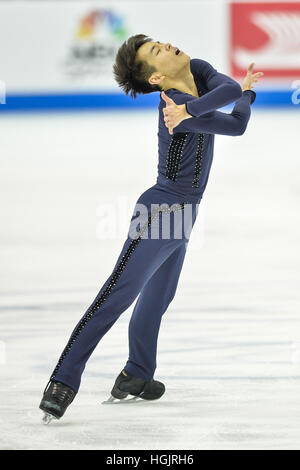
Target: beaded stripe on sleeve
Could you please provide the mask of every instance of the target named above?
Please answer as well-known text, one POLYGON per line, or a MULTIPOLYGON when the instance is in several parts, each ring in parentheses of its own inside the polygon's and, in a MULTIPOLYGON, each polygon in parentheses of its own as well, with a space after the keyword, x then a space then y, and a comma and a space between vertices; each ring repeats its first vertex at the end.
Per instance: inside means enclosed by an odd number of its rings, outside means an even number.
POLYGON ((180 163, 182 158, 183 149, 188 135, 188 133, 175 133, 172 137, 168 149, 166 164, 166 169, 165 176, 171 180, 176 181, 178 175, 180 163))
POLYGON ((99 297, 90 307, 82 318, 77 327, 72 334, 58 361, 58 362, 50 378, 50 381, 54 379, 63 361, 69 352, 81 332, 88 322, 93 316, 97 310, 98 310, 109 295, 116 284, 130 257, 140 241, 143 234, 150 225, 153 220, 158 216, 159 212, 174 212, 178 210, 183 210, 186 203, 186 201, 170 206, 172 207, 159 207, 153 210, 151 214, 149 215, 148 220, 137 234, 135 238, 131 241, 129 246, 118 265, 111 275, 107 286, 99 297))
POLYGON ((198 144, 197 148, 195 164, 194 171, 194 177, 192 185, 192 187, 199 187, 199 179, 202 168, 202 155, 204 139, 204 135, 205 134, 201 133, 198 136, 198 144))

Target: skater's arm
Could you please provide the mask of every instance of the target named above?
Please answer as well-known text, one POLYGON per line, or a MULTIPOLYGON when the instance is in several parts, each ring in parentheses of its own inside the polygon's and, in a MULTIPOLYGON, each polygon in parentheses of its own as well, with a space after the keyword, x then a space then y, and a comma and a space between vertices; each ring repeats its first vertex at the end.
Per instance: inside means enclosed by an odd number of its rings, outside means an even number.
POLYGON ((256 93, 252 90, 245 90, 237 101, 231 113, 229 114, 218 111, 214 111, 200 117, 192 118, 183 120, 174 130, 175 133, 180 132, 201 132, 211 134, 215 134, 235 136, 241 135, 245 132, 251 113, 251 105, 254 101, 256 97, 256 93))
MULTIPOLYGON (((213 115, 213 113, 205 113, 203 116, 193 117, 186 111, 186 103, 193 99, 190 94, 182 93, 175 93, 172 99, 163 92, 160 94, 167 105, 162 109, 164 117, 165 125, 168 129, 170 134, 173 134, 173 129, 176 129, 176 132, 182 132, 188 130, 196 132, 201 132, 199 125, 204 123, 201 118, 207 119, 213 115)), ((263 74, 262 72, 253 73, 254 63, 251 63, 247 70, 247 74, 242 83, 242 92, 249 91, 250 93, 253 86, 263 74)), ((249 104, 255 100, 248 102, 248 110, 242 105, 247 105, 247 99, 244 98, 244 92, 242 95, 237 102, 238 107, 235 106, 231 116, 236 117, 242 115, 245 119, 245 113, 250 112, 250 108, 249 104)), ((220 115, 214 110, 215 116, 220 116, 224 113, 220 115)), ((248 94, 253 97, 254 92, 248 94)), ((220 133, 220 131, 216 132, 214 133, 220 133)), ((202 131, 205 132, 204 128, 202 131)))
POLYGON ((204 60, 195 58, 192 61, 195 68, 196 72, 204 86, 208 91, 208 92, 198 98, 192 100, 185 103, 186 110, 191 116, 196 117, 209 112, 220 108, 237 100, 242 94, 242 89, 238 82, 237 82, 228 76, 219 72, 210 64, 204 60))

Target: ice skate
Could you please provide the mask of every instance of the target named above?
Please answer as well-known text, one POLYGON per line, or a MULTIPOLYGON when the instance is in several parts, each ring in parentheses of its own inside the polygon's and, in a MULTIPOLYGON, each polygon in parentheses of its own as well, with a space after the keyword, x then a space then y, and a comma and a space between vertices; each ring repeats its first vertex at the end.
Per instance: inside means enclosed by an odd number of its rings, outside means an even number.
POLYGON ((39 408, 45 413, 42 419, 42 423, 46 425, 50 423, 54 419, 59 419, 62 417, 66 410, 73 400, 76 394, 74 390, 66 385, 59 382, 54 381, 50 381, 46 388, 42 399, 39 408))
POLYGON ((139 402, 145 400, 157 400, 163 395, 165 391, 165 387, 163 383, 155 380, 147 381, 133 376, 122 370, 122 371, 117 378, 113 387, 111 391, 111 395, 108 400, 102 402, 102 404, 127 404, 139 402), (128 395, 133 395, 133 398, 127 398, 128 395))

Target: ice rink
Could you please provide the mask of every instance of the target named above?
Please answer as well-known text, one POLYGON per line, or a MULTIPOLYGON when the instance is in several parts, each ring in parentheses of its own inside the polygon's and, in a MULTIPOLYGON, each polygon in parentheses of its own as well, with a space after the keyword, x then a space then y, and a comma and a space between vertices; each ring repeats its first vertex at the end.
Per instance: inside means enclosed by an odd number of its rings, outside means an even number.
POLYGON ((156 182, 157 162, 157 110, 150 111, 0 115, 1 150, 1 227, 0 302, 1 316, 0 351, 1 394, 0 405, 0 449, 300 449, 300 278, 299 273, 300 193, 299 110, 296 105, 293 111, 266 111, 254 109, 246 133, 238 137, 216 136, 215 155, 209 181, 190 240, 176 295, 163 318, 158 345, 158 365, 155 377, 166 384, 166 393, 159 401, 105 406, 100 403, 109 397, 114 380, 126 363, 128 351, 127 328, 133 305, 120 318, 99 344, 87 364, 79 393, 62 419, 45 426, 41 424, 42 413, 38 408, 43 391, 72 330, 110 274, 125 240, 132 210, 139 195, 156 182), (102 225, 104 208, 111 208, 110 231, 105 236, 102 225))

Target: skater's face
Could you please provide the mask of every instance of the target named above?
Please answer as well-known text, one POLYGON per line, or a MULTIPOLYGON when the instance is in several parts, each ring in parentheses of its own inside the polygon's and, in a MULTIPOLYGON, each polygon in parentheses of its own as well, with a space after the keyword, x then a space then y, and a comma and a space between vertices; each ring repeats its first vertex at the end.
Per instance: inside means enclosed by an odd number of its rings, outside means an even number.
POLYGON ((165 79, 170 80, 174 79, 183 72, 182 71, 190 61, 190 57, 182 51, 177 55, 176 52, 178 48, 168 43, 162 43, 157 41, 155 42, 147 42, 140 46, 136 55, 136 60, 142 60, 147 62, 149 66, 154 66, 157 71, 153 73, 149 79, 149 83, 152 85, 157 84, 161 84, 165 79))

